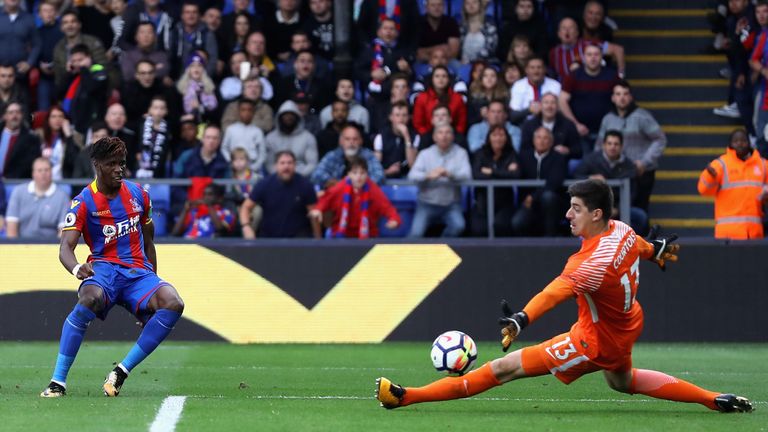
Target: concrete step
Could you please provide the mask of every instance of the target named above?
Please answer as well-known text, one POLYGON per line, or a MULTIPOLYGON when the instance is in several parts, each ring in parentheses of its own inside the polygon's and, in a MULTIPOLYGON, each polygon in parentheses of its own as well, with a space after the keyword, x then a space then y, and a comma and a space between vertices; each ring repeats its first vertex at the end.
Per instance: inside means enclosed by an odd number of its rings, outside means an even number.
POLYGON ((721 78, 718 71, 727 66, 724 56, 722 62, 693 63, 673 62, 659 62, 627 61, 627 76, 630 81, 635 79, 664 78, 668 78, 672 77, 702 79, 721 78))
POLYGON ((665 85, 667 86, 653 85, 643 85, 636 87, 634 82, 638 80, 629 79, 630 85, 633 85, 632 92, 636 100, 640 102, 645 101, 654 101, 652 102, 673 100, 684 101, 702 101, 725 100, 727 97, 727 81, 713 78, 712 81, 699 81, 699 83, 707 83, 707 85, 694 86, 694 85, 681 86, 665 85))
MULTIPOLYGON (((624 36, 617 38, 616 42, 624 47, 626 53, 631 53, 634 55, 641 55, 645 54, 654 55, 679 55, 696 53, 707 54, 711 48, 713 37, 712 35, 679 38, 672 36, 663 36, 665 33, 658 33, 658 37, 630 37, 624 36)), ((700 30, 671 30, 668 34, 673 35, 677 32, 697 32, 700 30)), ((633 30, 627 30, 625 34, 633 35, 633 30)))
MULTIPOLYGON (((694 179, 690 178, 684 179, 668 179, 658 178, 659 171, 657 171, 657 176, 653 192, 656 194, 683 195, 693 195, 698 193, 697 188, 697 184, 698 178, 694 179)), ((660 172, 668 171, 666 169, 660 172)))
POLYGON ((652 14, 659 14, 655 16, 651 15, 644 16, 636 15, 630 16, 625 13, 637 14, 639 10, 621 10, 615 9, 610 12, 611 17, 615 20, 621 30, 642 30, 656 28, 663 28, 669 30, 699 30, 708 28, 704 10, 686 10, 681 14, 689 14, 689 16, 671 15, 661 15, 661 10, 648 10, 647 13, 652 14))
POLYGON ((688 171, 702 171, 709 163, 717 157, 715 156, 668 156, 664 155, 659 160, 659 169, 666 171, 679 171, 683 170, 688 171))
POLYGON ((711 219, 713 216, 713 204, 708 202, 698 203, 653 203, 652 201, 649 211, 653 217, 688 219, 692 218, 697 219, 711 219))

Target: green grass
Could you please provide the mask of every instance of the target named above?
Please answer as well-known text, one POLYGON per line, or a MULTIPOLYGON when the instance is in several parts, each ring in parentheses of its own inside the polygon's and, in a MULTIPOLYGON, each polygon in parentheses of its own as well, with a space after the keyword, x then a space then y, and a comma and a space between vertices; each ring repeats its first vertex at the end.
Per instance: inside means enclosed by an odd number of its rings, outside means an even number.
MULTIPOLYGON (((428 343, 389 343, 378 345, 257 345, 241 346, 213 343, 165 343, 127 379, 121 396, 113 400, 101 396, 100 384, 115 360, 121 359, 131 344, 91 342, 84 344, 68 380, 69 396, 59 399, 42 399, 37 396, 48 382, 57 350, 55 343, 0 343, 0 431, 50 430, 79 432, 92 431, 147 431, 163 399, 169 395, 188 395, 177 431, 277 430, 282 431, 368 431, 503 430, 526 431, 675 431, 708 430, 751 431, 768 430, 768 344, 639 344, 635 349, 635 366, 661 370, 711 389, 735 392, 749 397, 756 403, 756 412, 749 415, 727 415, 711 412, 699 405, 674 403, 609 391, 600 374, 589 375, 566 387, 551 376, 516 381, 468 400, 418 405, 391 411, 381 409, 373 398, 373 380, 382 374, 406 385, 422 385, 441 376, 430 367, 428 343)), ((480 363, 485 362, 500 354, 497 344, 480 344, 480 363)))

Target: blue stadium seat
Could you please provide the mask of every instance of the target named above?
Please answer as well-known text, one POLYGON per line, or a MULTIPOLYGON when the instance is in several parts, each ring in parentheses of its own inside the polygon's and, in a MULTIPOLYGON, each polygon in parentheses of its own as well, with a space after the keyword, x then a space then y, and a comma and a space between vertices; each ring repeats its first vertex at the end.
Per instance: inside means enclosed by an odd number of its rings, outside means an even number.
POLYGON ((17 186, 15 185, 6 184, 4 185, 5 189, 5 196, 6 202, 7 204, 10 200, 10 198, 14 188, 17 186))
POLYGON ((383 185, 382 189, 397 210, 402 222, 398 228, 392 230, 385 228, 386 220, 381 220, 379 224, 380 237, 405 237, 410 230, 417 202, 418 187, 411 185, 383 185))
POLYGON ((468 84, 470 81, 470 77, 472 66, 471 62, 467 64, 462 64, 458 72, 458 78, 468 84))
POLYGON ((164 236, 168 235, 168 223, 171 211, 171 197, 170 186, 165 184, 154 184, 150 185, 144 185, 144 188, 148 191, 153 207, 153 217, 155 228, 155 236, 164 236))

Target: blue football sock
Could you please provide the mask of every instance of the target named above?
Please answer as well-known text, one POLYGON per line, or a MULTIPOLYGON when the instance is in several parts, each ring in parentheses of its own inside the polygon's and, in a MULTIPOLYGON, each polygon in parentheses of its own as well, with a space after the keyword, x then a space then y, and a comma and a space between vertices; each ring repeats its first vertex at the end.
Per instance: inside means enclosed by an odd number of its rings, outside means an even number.
POLYGON ((60 384, 65 385, 67 376, 70 368, 74 361, 88 326, 92 320, 96 317, 95 313, 81 304, 77 304, 65 320, 62 329, 59 352, 52 380, 60 384))
POLYGON ((176 323, 180 318, 182 314, 166 309, 160 309, 154 314, 146 324, 137 342, 129 352, 120 364, 125 371, 129 372, 155 350, 160 343, 168 336, 176 323))

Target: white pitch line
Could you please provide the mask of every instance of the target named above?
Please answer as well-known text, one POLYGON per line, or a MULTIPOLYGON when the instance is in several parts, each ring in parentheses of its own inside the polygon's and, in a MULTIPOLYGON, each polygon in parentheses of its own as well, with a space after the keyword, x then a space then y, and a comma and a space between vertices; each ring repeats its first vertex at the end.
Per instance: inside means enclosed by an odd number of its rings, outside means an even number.
POLYGON ((167 396, 164 400, 154 420, 149 429, 150 432, 173 432, 181 416, 185 401, 187 397, 185 396, 167 396))

